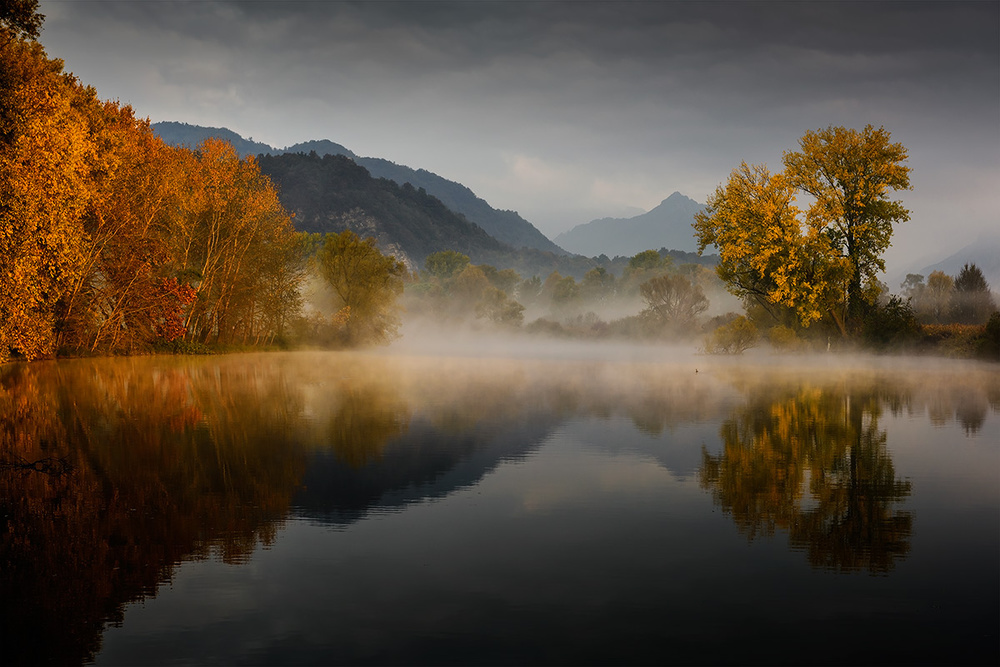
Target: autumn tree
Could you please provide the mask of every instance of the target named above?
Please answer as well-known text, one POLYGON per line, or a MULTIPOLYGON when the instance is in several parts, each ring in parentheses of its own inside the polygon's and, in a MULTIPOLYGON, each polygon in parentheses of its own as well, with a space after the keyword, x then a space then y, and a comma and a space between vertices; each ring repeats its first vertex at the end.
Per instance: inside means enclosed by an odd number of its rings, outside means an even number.
POLYGON ((473 309, 486 290, 491 287, 490 282, 485 273, 480 266, 470 264, 457 271, 447 283, 447 291, 449 299, 455 303, 462 310, 473 309))
POLYGON ((403 279, 406 273, 405 265, 394 257, 382 255, 373 238, 360 239, 354 232, 347 230, 338 234, 327 234, 323 245, 317 254, 318 270, 337 295, 342 311, 346 312, 345 331, 346 341, 350 344, 385 343, 396 337, 400 323, 397 300, 403 289, 403 279))
MULTIPOLYGON (((742 315, 714 329, 705 339, 705 351, 710 354, 738 355, 757 345, 760 339, 760 334, 754 323, 742 315)), ((782 326, 777 329, 784 329, 782 326)))
POLYGON ((701 253, 709 244, 718 247, 720 258, 717 273, 730 291, 747 303, 760 305, 778 322, 780 308, 790 309, 800 325, 806 327, 827 315, 831 316, 843 330, 843 320, 838 309, 847 272, 846 265, 821 227, 800 222, 800 211, 795 205, 795 188, 783 174, 771 174, 765 166, 742 164, 708 199, 705 211, 696 215, 694 226, 701 253))
POLYGON ((194 300, 194 288, 178 280, 168 241, 170 221, 183 195, 177 187, 180 176, 174 150, 155 136, 147 121, 135 119, 132 108, 112 102, 93 103, 88 110, 94 153, 90 161, 93 194, 81 217, 84 235, 79 248, 81 270, 59 303, 57 330, 60 347, 109 352, 131 352, 147 348, 160 340, 166 342, 184 336, 183 309, 194 300))
POLYGON ((673 261, 669 256, 661 256, 658 251, 650 249, 638 253, 630 258, 622 273, 622 277, 617 286, 618 296, 635 297, 639 292, 640 285, 652 278, 663 274, 671 269, 673 261))
POLYGON ((510 268, 504 269, 498 269, 491 265, 483 264, 478 266, 482 271, 492 286, 500 290, 509 295, 512 294, 517 285, 521 282, 521 277, 516 270, 510 268))
POLYGON ((93 194, 88 163, 94 149, 85 109, 95 103, 95 91, 82 87, 74 77, 62 71, 62 61, 47 58, 39 43, 18 39, 0 41, 0 360, 15 351, 30 359, 55 352, 56 304, 79 274, 81 262, 78 251, 84 234, 80 218, 93 194))
POLYGON ((847 263, 846 315, 851 324, 859 323, 868 305, 873 304, 879 292, 877 275, 885 270, 883 255, 890 245, 894 225, 909 220, 909 211, 898 201, 888 198, 892 191, 910 189, 909 176, 911 169, 903 164, 909 155, 901 143, 891 143, 889 131, 868 125, 861 131, 832 126, 823 130, 809 131, 799 140, 800 151, 784 152, 785 174, 790 184, 814 198, 806 214, 807 223, 824 234, 837 252, 847 263))
POLYGON ((458 274, 470 264, 470 259, 467 255, 451 250, 446 250, 430 254, 425 260, 425 269, 431 276, 443 281, 448 279, 458 274))
POLYGON ((184 186, 188 194, 181 200, 181 212, 174 220, 170 235, 173 245, 172 252, 181 275, 188 276, 197 298, 187 315, 185 325, 190 339, 199 342, 254 343, 274 333, 269 327, 288 318, 273 310, 282 308, 282 301, 296 292, 300 275, 293 267, 301 254, 289 217, 280 203, 269 179, 261 174, 254 158, 241 159, 230 143, 208 138, 195 152, 183 151, 178 154, 187 181, 184 186))
POLYGON ((542 284, 540 296, 549 303, 553 311, 560 314, 566 314, 576 303, 580 294, 580 287, 573 276, 563 276, 557 271, 552 271, 542 284))
POLYGON ((909 213, 899 202, 888 199, 890 191, 909 189, 909 168, 903 165, 908 153, 900 143, 890 143, 888 131, 868 125, 862 132, 838 127, 806 133, 800 140, 800 150, 783 154, 784 172, 772 176, 765 167, 741 165, 709 199, 706 211, 695 216, 700 251, 713 244, 720 250, 719 275, 737 295, 753 298, 762 305, 773 304, 794 309, 803 327, 829 314, 844 334, 859 327, 866 309, 873 304, 880 290, 876 275, 885 269, 882 255, 889 246, 894 224, 908 220, 909 213), (794 204, 797 191, 810 195, 812 202, 804 214, 794 204))
POLYGON ((8 38, 0 41, 0 360, 15 352, 29 359, 55 353, 59 347, 97 352, 131 352, 183 336, 202 342, 268 343, 297 305, 302 262, 290 222, 267 178, 262 177, 253 159, 240 160, 230 144, 209 140, 196 151, 167 147, 129 107, 97 99, 96 92, 62 71, 62 61, 48 59, 39 44, 26 38, 38 35, 37 2, 14 2, 3 5, 0 27, 8 38))
POLYGON ((5 0, 0 6, 0 41, 9 41, 15 39, 26 39, 37 40, 40 34, 41 26, 46 17, 38 12, 38 0, 5 0))
POLYGON ((477 318, 485 319, 502 326, 515 328, 520 326, 523 322, 524 316, 524 306, 509 296, 504 290, 491 285, 484 290, 475 308, 477 318))

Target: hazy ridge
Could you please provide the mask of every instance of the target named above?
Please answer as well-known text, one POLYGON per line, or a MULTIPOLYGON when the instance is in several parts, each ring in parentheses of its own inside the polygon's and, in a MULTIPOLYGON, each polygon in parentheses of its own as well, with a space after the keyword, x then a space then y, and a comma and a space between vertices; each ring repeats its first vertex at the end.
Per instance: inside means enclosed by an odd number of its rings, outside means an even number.
POLYGON ((986 234, 982 236, 975 242, 964 247, 937 263, 925 266, 915 272, 923 275, 925 279, 934 271, 942 271, 951 276, 956 276, 966 263, 976 264, 994 292, 1000 291, 1000 232, 992 234, 986 234))

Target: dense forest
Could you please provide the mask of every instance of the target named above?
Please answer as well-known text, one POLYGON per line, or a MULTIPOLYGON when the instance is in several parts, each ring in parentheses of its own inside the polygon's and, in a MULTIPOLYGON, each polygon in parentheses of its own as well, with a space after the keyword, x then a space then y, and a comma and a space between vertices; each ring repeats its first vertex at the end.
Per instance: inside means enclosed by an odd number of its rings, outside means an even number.
POLYGON ((285 207, 294 214, 296 229, 307 232, 338 232, 349 229, 364 236, 374 236, 385 250, 405 255, 412 266, 419 267, 428 255, 445 247, 482 259, 512 251, 480 228, 446 208, 439 200, 408 184, 401 186, 390 180, 372 178, 367 170, 345 156, 310 154, 261 155, 258 159, 261 170, 277 187, 285 207))

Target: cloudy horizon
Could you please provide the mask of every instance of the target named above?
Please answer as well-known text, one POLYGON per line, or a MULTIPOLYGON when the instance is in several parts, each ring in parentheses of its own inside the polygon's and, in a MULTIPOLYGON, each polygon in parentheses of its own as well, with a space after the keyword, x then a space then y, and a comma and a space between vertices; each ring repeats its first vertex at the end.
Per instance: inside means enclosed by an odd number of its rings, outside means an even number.
POLYGON ((794 150, 803 132, 830 126, 883 126, 909 150, 913 191, 900 194, 913 217, 896 231, 889 260, 940 257, 998 228, 1000 165, 1000 2, 754 2, 354 2, 41 0, 43 46, 102 97, 132 104, 139 116, 229 129, 277 148, 312 139, 330 139, 361 155, 384 158, 463 183, 496 208, 516 210, 549 237, 597 217, 647 211, 676 190, 701 202, 744 160, 779 170, 782 151, 794 150))

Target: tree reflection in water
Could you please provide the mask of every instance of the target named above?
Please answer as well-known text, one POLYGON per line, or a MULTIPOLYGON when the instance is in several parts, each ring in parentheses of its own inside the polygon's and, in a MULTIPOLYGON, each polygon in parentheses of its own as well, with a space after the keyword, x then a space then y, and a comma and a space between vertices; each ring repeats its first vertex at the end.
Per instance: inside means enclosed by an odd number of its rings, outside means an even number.
POLYGON ((811 565, 838 570, 866 570, 872 573, 886 573, 909 552, 912 514, 895 506, 911 494, 911 482, 898 479, 886 445, 886 432, 879 424, 884 404, 899 404, 900 394, 878 385, 845 388, 802 385, 751 392, 747 403, 722 424, 720 433, 724 449, 717 457, 704 450, 701 483, 749 539, 773 534, 776 528, 788 533, 792 547, 806 551, 811 565))
POLYGON ((280 383, 263 380, 256 366, 233 359, 225 363, 152 364, 147 360, 106 360, 33 364, 5 368, 0 378, 0 486, 0 516, 4 522, 0 545, 0 622, 5 632, 4 664, 74 664, 93 656, 99 648, 104 622, 121 623, 123 604, 155 593, 159 585, 170 578, 173 566, 185 559, 213 556, 230 563, 247 559, 258 543, 271 543, 303 470, 304 456, 290 435, 290 417, 298 412, 297 396, 280 383), (62 462, 61 474, 21 464, 48 459, 62 462))

